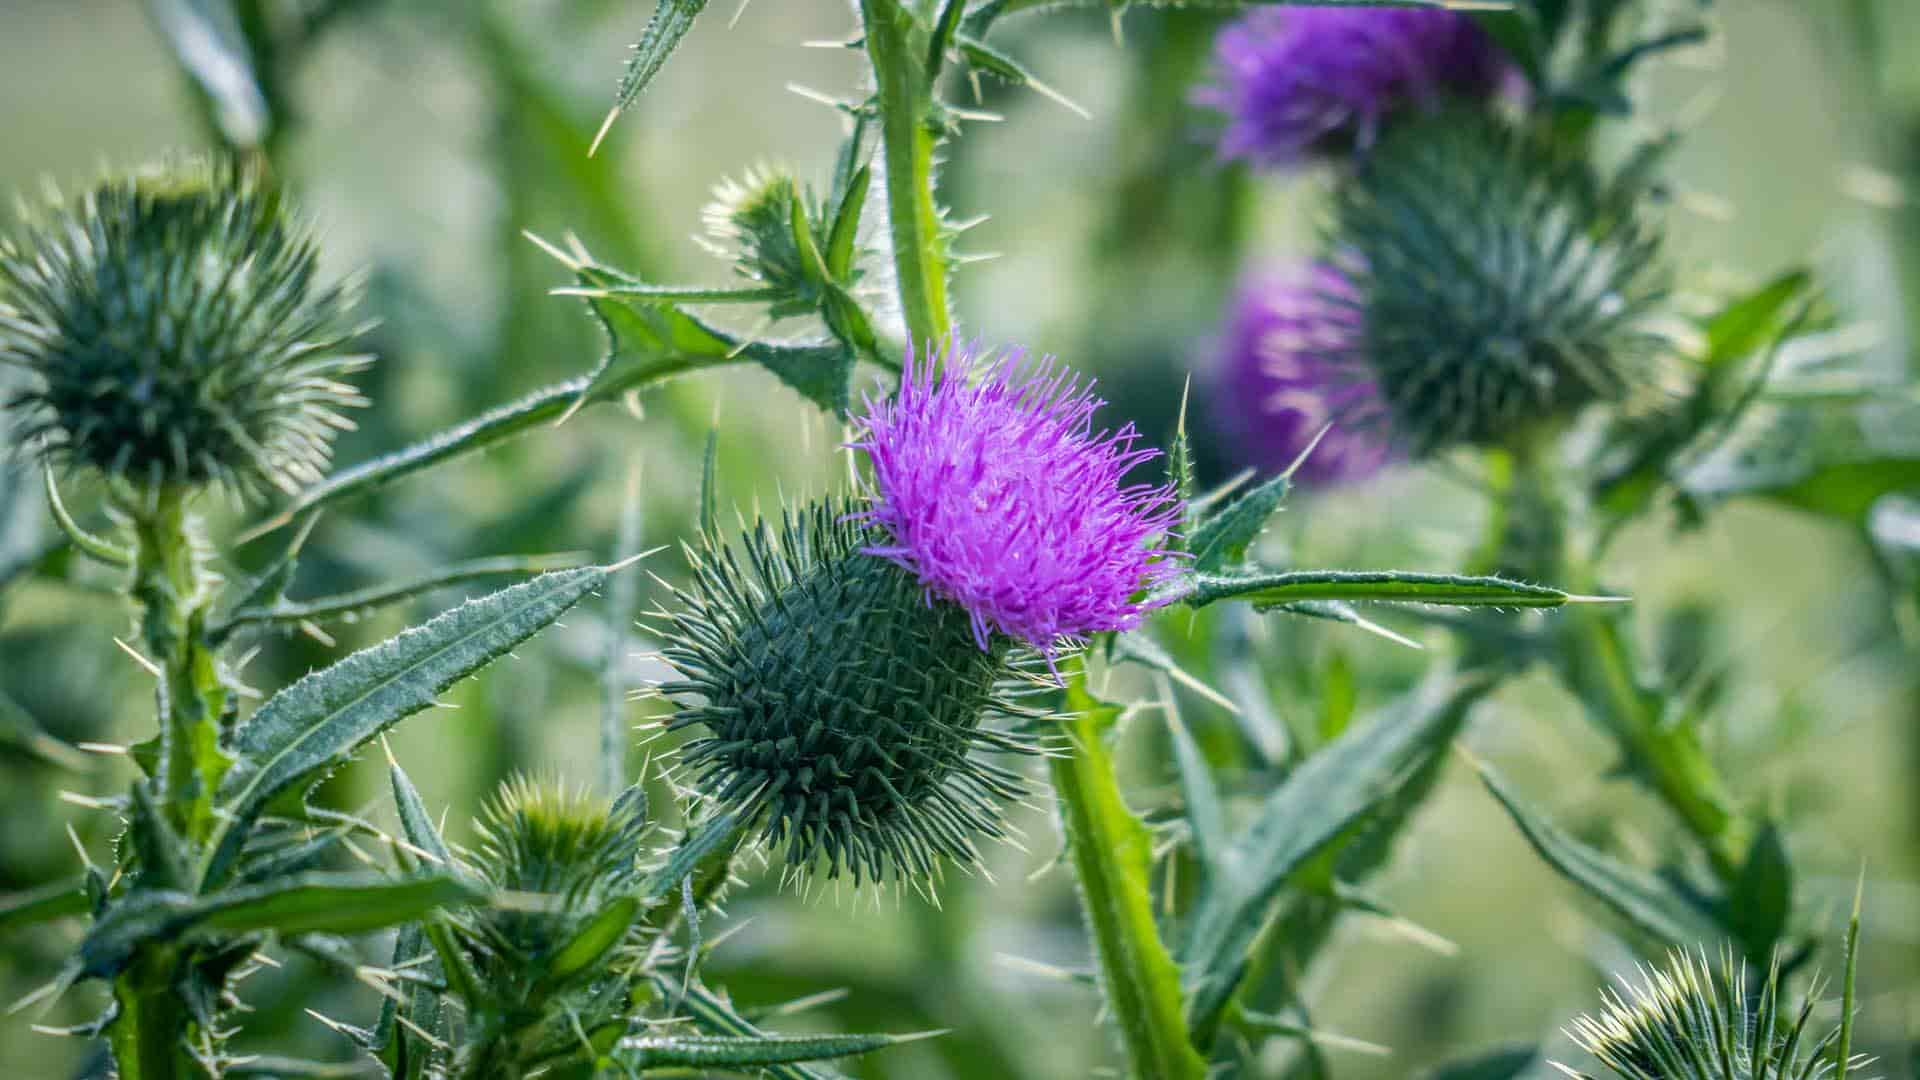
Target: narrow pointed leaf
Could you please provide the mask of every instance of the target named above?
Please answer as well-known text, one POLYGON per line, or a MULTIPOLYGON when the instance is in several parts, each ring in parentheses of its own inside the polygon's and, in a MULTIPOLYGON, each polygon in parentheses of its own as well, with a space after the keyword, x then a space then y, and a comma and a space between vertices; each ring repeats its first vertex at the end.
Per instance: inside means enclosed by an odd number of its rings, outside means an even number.
POLYGON ((1552 608, 1569 603, 1570 595, 1558 589, 1497 578, 1390 571, 1254 571, 1238 573, 1195 573, 1174 596, 1195 608, 1224 599, 1243 600, 1262 608, 1311 601, 1369 601, 1432 604, 1445 606, 1552 608))
POLYGON ((1169 737, 1173 750, 1195 854, 1205 870, 1210 873, 1222 857, 1222 849, 1228 839, 1225 812, 1211 774, 1199 747, 1176 712, 1169 710, 1167 717, 1169 737))
POLYGON ((1222 862, 1223 872, 1194 915, 1182 957, 1190 995, 1189 1012, 1197 1028, 1209 1029, 1241 976, 1251 944, 1266 921, 1268 906, 1294 873, 1395 794, 1446 746, 1460 729, 1472 705, 1490 688, 1487 680, 1468 677, 1435 678, 1393 710, 1356 727, 1307 760, 1264 803, 1249 826, 1232 841, 1222 862))
POLYGON ((412 578, 304 601, 279 600, 273 604, 239 608, 213 633, 218 636, 248 624, 292 624, 301 622, 360 617, 380 608, 412 600, 432 591, 486 578, 513 575, 530 575, 553 570, 577 568, 586 560, 576 555, 563 555, 486 557, 453 563, 431 573, 412 578))
POLYGON ((90 899, 82 883, 66 880, 31 890, 0 896, 0 934, 61 918, 87 913, 90 899))
POLYGON ((789 1036, 769 1035, 732 1037, 691 1035, 649 1036, 628 1039, 619 1044, 622 1054, 636 1069, 661 1068, 723 1069, 737 1071, 862 1055, 918 1037, 880 1034, 789 1036))
POLYGON ((637 897, 627 896, 616 899, 590 920, 555 956, 548 968, 550 980, 557 983, 591 966, 622 940, 635 919, 640 905, 637 897))
POLYGON ((1540 1059, 1539 1046, 1530 1044, 1512 1044, 1493 1048, 1441 1066, 1422 1074, 1419 1080, 1517 1080, 1528 1073, 1540 1059))
MULTIPOLYGON (((762 1037, 766 1034, 735 1010, 727 1000, 696 982, 686 988, 680 1006, 699 1028, 710 1034, 737 1037, 762 1037)), ((776 1080, 823 1080, 836 1074, 799 1064, 777 1064, 764 1067, 766 1074, 776 1080)), ((657 973, 651 976, 651 984, 656 995, 664 1000, 672 1000, 680 991, 679 981, 657 973)))
POLYGON ((429 855, 441 867, 451 867, 453 863, 449 850, 411 779, 397 762, 389 766, 390 782, 402 831, 410 844, 429 855))
POLYGON ((1607 856, 1561 831, 1519 799, 1489 767, 1475 763, 1482 780, 1538 854, 1550 867, 1616 912, 1634 927, 1675 947, 1688 948, 1724 938, 1726 932, 1692 902, 1654 876, 1607 856))
POLYGON ((707 0, 657 0, 655 9, 634 46, 617 90, 615 104, 607 119, 608 124, 630 105, 660 71, 671 54, 692 27, 696 18, 706 7, 707 0))
POLYGON ((282 690, 233 731, 232 746, 238 759, 221 786, 223 814, 211 847, 214 853, 203 880, 208 887, 222 880, 252 822, 276 796, 336 768, 346 757, 398 721, 432 705, 440 693, 548 626, 606 580, 606 568, 591 567, 554 572, 465 604, 381 644, 355 654, 282 690))

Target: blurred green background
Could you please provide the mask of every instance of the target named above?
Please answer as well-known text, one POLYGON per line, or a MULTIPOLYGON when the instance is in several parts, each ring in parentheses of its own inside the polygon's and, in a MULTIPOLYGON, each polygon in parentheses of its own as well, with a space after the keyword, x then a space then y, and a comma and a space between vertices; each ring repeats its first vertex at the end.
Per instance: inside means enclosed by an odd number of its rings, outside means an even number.
MULTIPOLYGON (((766 160, 824 181, 842 129, 837 115, 787 88, 852 94, 861 69, 855 54, 801 43, 844 40, 853 26, 845 0, 776 0, 715 6, 593 160, 583 155, 650 4, 602 0, 361 3, 279 73, 286 106, 272 161, 320 223, 331 266, 368 271, 373 406, 338 452, 349 463, 591 366, 601 343, 583 308, 545 293, 567 275, 520 234, 576 235, 598 256, 661 282, 720 283, 728 269, 692 240, 713 183, 766 160)), ((999 39, 1093 116, 1090 121, 1035 95, 986 86, 983 106, 1005 119, 969 127, 941 180, 957 218, 991 215, 962 246, 999 257, 960 270, 955 304, 966 333, 1057 354, 1101 377, 1117 409, 1164 435, 1188 371, 1201 365, 1235 267, 1292 252, 1310 239, 1320 178, 1251 178, 1215 166, 1185 92, 1213 25, 1204 15, 1134 12, 1121 49, 1104 14, 1010 22, 999 39)), ((1867 868, 1861 1035, 1890 1076, 1920 1075, 1920 648, 1856 534, 1786 510, 1735 503, 1684 537, 1649 525, 1621 544, 1612 569, 1647 634, 1682 608, 1719 610, 1706 647, 1735 687, 1714 745, 1741 795, 1786 817, 1810 915, 1831 928, 1867 868)), ((1920 264, 1920 7, 1909 0, 1721 0, 1715 45, 1649 72, 1639 125, 1680 124, 1690 135, 1675 164, 1674 253, 1688 281, 1750 283, 1793 264, 1814 264, 1846 320, 1873 329, 1875 364, 1909 365, 1920 264)), ((1089 963, 1049 813, 1019 808, 1025 846, 990 852, 991 878, 953 876, 936 911, 911 894, 782 895, 754 868, 707 975, 748 1005, 846 987, 845 999, 784 1022, 786 1027, 953 1031, 848 1066, 870 1078, 1083 1076, 1116 1060, 1090 987, 1058 975, 1089 963)), ((845 482, 840 430, 762 372, 733 368, 652 392, 636 411, 606 408, 372 498, 320 525, 295 596, 405 575, 460 556, 581 550, 609 558, 625 488, 638 478, 647 546, 687 536, 706 430, 719 417, 722 498, 747 510, 845 482)), ((1542 1040, 1564 1057, 1558 1026, 1593 1003, 1602 970, 1628 957, 1603 918, 1546 871, 1464 767, 1456 763, 1378 887, 1421 935, 1383 920, 1350 919, 1310 982, 1316 1026, 1391 1048, 1391 1056, 1334 1052, 1338 1077, 1397 1077, 1494 1040, 1542 1040)), ((0 0, 0 189, 28 191, 212 143, 208 122, 145 5, 128 0, 0 0)), ((584 611, 453 695, 460 706, 404 724, 393 747, 457 838, 484 792, 517 768, 593 777, 605 620, 584 611)), ((150 724, 150 687, 111 642, 127 619, 104 579, 79 569, 0 601, 0 686, 61 740, 127 743, 150 724)), ((1657 857, 1666 822, 1636 791, 1606 778, 1611 749, 1545 681, 1516 683, 1485 709, 1467 741, 1563 823, 1657 857)), ((1399 469, 1364 488, 1295 500, 1266 541, 1301 564, 1446 570, 1459 564, 1478 530, 1475 494, 1447 471, 1399 469)), ((60 755, 52 763, 0 746, 0 893, 71 874, 78 860, 64 827, 104 861, 115 825, 61 797, 124 785, 124 758, 60 755)), ((1425 659, 1376 638, 1320 626, 1254 626, 1275 680, 1298 688, 1301 714, 1333 655, 1354 671, 1363 707, 1406 684, 1425 659)), ((365 1023, 376 996, 293 960, 249 986, 253 1033, 342 1060, 350 1050, 300 1007, 365 1023)), ((0 1018, 0 1074, 57 1078, 89 1066, 82 1044, 31 1034, 29 1023, 74 1023, 100 1003, 81 990, 46 1014, 0 1018)), ((339 628, 335 648, 304 638, 271 641, 245 675, 268 689, 459 597, 339 628)), ((0 998, 10 1002, 48 978, 77 931, 0 940, 0 998)), ((1127 772, 1143 804, 1165 794, 1164 740, 1150 712, 1126 731, 1127 772)), ((336 804, 387 814, 377 770, 347 769, 325 791, 336 804)), ((1230 719, 1194 699, 1185 714, 1201 730, 1230 730, 1230 719)), ((635 686, 658 669, 639 654, 626 674, 635 686)), ((682 567, 672 550, 651 562, 668 579, 682 567)))

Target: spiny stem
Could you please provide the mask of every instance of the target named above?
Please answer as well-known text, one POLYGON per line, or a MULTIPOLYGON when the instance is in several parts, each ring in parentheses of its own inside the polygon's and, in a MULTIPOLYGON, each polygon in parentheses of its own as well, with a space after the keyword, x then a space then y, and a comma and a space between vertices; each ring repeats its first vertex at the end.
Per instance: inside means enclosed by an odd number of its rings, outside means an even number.
POLYGON ((932 36, 902 0, 861 0, 866 47, 875 78, 875 106, 879 113, 891 242, 904 318, 913 341, 922 349, 947 340, 951 326, 947 297, 948 264, 944 231, 934 194, 933 157, 938 135, 931 73, 925 63, 932 36))
POLYGON ((1072 715, 1061 723, 1073 749, 1050 760, 1049 769, 1090 935, 1093 939, 1107 1000, 1124 1037, 1133 1075, 1164 1080, 1197 1080, 1205 1074, 1205 1063, 1192 1044, 1179 987, 1179 972, 1158 932, 1147 882, 1151 841, 1145 829, 1124 802, 1109 753, 1101 738, 1112 712, 1085 692, 1082 661, 1061 665, 1068 684, 1065 704, 1072 715))
POLYGON ((108 1034, 118 1080, 173 1080, 202 1075, 184 1049, 189 1027, 188 1018, 174 989, 174 967, 170 950, 150 948, 140 951, 131 964, 114 979, 114 993, 119 1012, 108 1034))

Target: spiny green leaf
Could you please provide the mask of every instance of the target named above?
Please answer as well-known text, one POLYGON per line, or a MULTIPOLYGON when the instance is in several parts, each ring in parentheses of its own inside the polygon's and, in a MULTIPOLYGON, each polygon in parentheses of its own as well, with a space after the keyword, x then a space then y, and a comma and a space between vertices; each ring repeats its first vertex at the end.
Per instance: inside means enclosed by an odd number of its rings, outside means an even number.
POLYGON ((665 863, 650 874, 642 891, 649 898, 665 897, 676 889, 682 879, 695 874, 715 859, 730 859, 743 834, 747 822, 738 811, 729 811, 705 819, 693 825, 665 863))
POLYGON ((1225 812, 1205 758, 1178 713, 1169 707, 1167 717, 1169 738, 1173 748, 1195 854, 1205 871, 1210 873, 1222 856, 1221 849, 1228 840, 1225 812))
MULTIPOLYGON (((723 998, 696 982, 685 989, 682 1007, 697 1026, 708 1032, 722 1036, 745 1037, 766 1037, 764 1033, 741 1015, 723 998)), ((778 1064, 765 1067, 766 1073, 777 1080, 822 1080, 835 1074, 797 1064, 778 1064)), ((656 972, 650 980, 655 994, 663 1000, 670 1000, 680 993, 679 983, 656 972)))
POLYGON ((1196 572, 1168 589, 1172 596, 1196 608, 1224 599, 1246 600, 1261 608, 1311 601, 1379 601, 1461 606, 1552 608, 1583 599, 1554 588, 1511 581, 1497 577, 1448 575, 1392 571, 1250 571, 1229 574, 1196 572))
POLYGON ((1266 912, 1275 895, 1302 866, 1398 791, 1403 783, 1444 748, 1462 726, 1471 706, 1491 687, 1488 679, 1473 677, 1436 678, 1387 714, 1357 726, 1306 761, 1264 803, 1251 823, 1228 847, 1217 882, 1202 895, 1181 954, 1186 981, 1190 988, 1189 1013, 1197 1030, 1209 1030, 1241 977, 1251 944, 1266 921, 1266 912))
POLYGON ((106 978, 118 972, 140 946, 207 931, 239 934, 268 931, 284 934, 364 932, 408 921, 442 906, 470 903, 483 898, 473 887, 442 873, 395 879, 358 872, 350 873, 315 873, 197 896, 175 891, 138 890, 116 899, 90 929, 77 952, 81 974, 106 978))
POLYGON ((698 525, 702 536, 716 541, 721 535, 718 524, 717 481, 716 477, 718 430, 714 427, 709 429, 703 453, 701 483, 699 493, 698 525))
POLYGON ((1118 1022, 1137 1072, 1170 1080, 1204 1077, 1205 1063, 1191 1043, 1182 1009, 1179 972, 1159 935, 1150 892, 1151 836, 1123 799, 1103 735, 1117 709, 1088 692, 1084 667, 1076 665, 1063 693, 1064 730, 1072 742, 1072 751, 1051 758, 1050 768, 1068 850, 1073 863, 1110 1010, 1118 1022))
POLYGON ((439 831, 411 779, 395 760, 389 765, 390 782, 402 831, 409 843, 436 861, 439 866, 450 867, 454 864, 450 853, 439 831))
POLYGON ((1558 873, 1603 902, 1639 930, 1682 949, 1725 937, 1725 931, 1689 900, 1657 878, 1599 852, 1564 833, 1518 799, 1492 769, 1476 761, 1475 766, 1488 790, 1495 796, 1541 858, 1558 873))
POLYGON ((632 895, 616 899, 595 916, 565 945, 556 953, 548 968, 549 979, 558 982, 588 968, 623 940, 639 909, 640 900, 632 895))
POLYGON ((596 149, 613 123, 660 71, 671 54, 692 27, 696 18, 705 8, 708 0, 657 0, 655 9, 634 46, 617 90, 615 103, 596 135, 589 153, 596 149))
POLYGON ((537 573, 579 567, 586 560, 575 554, 551 555, 488 557, 453 563, 431 573, 400 581, 298 602, 280 600, 268 605, 239 608, 211 633, 217 638, 247 624, 284 624, 357 617, 386 606, 401 603, 439 589, 484 578, 537 573))
POLYGON ((851 1034, 807 1036, 708 1036, 686 1035, 646 1036, 624 1040, 619 1048, 634 1067, 643 1069, 677 1067, 742 1071, 770 1066, 861 1055, 928 1035, 851 1034))
POLYGON ((1290 476, 1279 475, 1260 483, 1205 520, 1195 529, 1190 544, 1195 570, 1209 572, 1228 568, 1243 561, 1249 548, 1287 496, 1290 486, 1290 476))
POLYGON ((210 849, 214 852, 202 880, 207 887, 223 879, 251 824, 276 796, 339 766, 350 754, 399 720, 431 706, 440 693, 546 627, 606 580, 606 568, 591 567, 554 572, 469 602, 381 644, 355 654, 282 690, 233 731, 232 747, 239 759, 222 784, 223 815, 210 849))
POLYGON ((31 926, 61 918, 85 913, 89 907, 89 898, 82 883, 70 881, 49 884, 36 889, 0 896, 0 933, 31 926))

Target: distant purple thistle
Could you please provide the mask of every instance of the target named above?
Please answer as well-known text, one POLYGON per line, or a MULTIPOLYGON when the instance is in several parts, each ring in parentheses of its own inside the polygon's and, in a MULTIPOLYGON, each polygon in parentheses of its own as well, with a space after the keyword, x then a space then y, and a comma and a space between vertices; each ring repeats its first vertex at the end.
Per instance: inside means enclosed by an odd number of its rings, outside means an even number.
POLYGON ((1392 455, 1378 421, 1381 407, 1376 386, 1365 378, 1358 354, 1363 323, 1353 288, 1344 274, 1326 262, 1313 263, 1250 275, 1236 296, 1211 380, 1215 413, 1226 440, 1244 462, 1270 474, 1290 468, 1324 425, 1334 425, 1302 463, 1295 477, 1307 486, 1325 486, 1362 479, 1377 471, 1392 455))
POLYGON ((1495 42, 1466 15, 1445 10, 1305 7, 1253 11, 1221 31, 1214 45, 1218 82, 1199 90, 1196 102, 1224 111, 1229 121, 1219 143, 1220 156, 1270 166, 1291 165, 1316 153, 1370 144, 1388 115, 1408 105, 1432 106, 1447 97, 1482 98, 1499 90, 1511 69, 1495 42))
POLYGON ((1122 483, 1131 468, 1160 455, 1157 450, 1135 447, 1140 437, 1131 423, 1115 431, 1094 431, 1091 417, 1104 402, 1052 357, 1028 364, 1024 349, 982 358, 955 341, 940 358, 929 347, 918 361, 909 353, 897 397, 867 401, 861 437, 850 446, 868 452, 876 481, 864 519, 885 529, 892 543, 868 549, 912 571, 932 595, 958 603, 970 613, 976 639, 984 650, 993 631, 1019 639, 1051 656, 1063 644, 1095 632, 1136 626, 1145 610, 1131 596, 1176 572, 1154 539, 1176 523, 1181 508, 1171 486, 1122 483))

